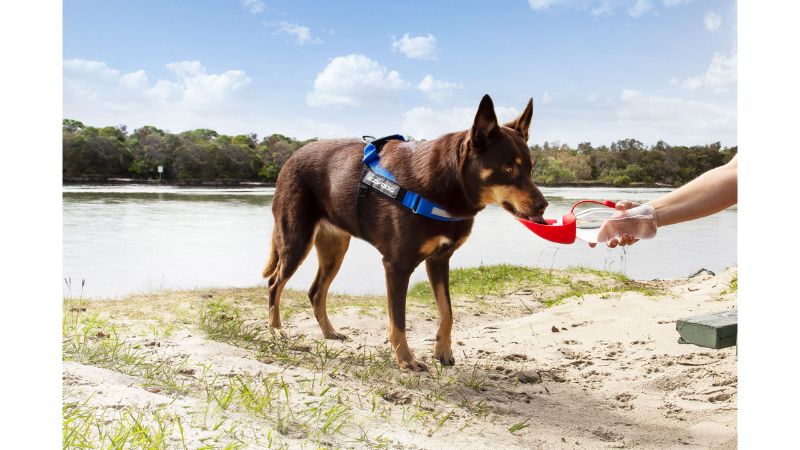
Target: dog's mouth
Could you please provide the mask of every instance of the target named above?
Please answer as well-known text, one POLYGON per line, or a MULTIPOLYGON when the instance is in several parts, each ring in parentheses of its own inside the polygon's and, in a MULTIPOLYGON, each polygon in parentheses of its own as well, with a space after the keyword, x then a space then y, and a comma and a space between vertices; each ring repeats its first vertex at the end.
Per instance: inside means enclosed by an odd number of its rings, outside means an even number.
POLYGON ((525 220, 539 224, 546 225, 547 223, 543 217, 543 212, 532 216, 524 214, 520 212, 512 205, 508 202, 503 201, 501 205, 504 209, 516 217, 525 220))

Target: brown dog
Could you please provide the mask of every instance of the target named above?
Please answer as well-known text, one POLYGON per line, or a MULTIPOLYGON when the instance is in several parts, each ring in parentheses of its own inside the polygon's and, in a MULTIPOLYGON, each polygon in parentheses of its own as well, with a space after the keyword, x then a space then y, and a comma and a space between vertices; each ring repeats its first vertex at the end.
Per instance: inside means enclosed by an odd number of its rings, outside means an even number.
POLYGON ((469 236, 475 215, 490 203, 499 204, 514 215, 543 223, 542 215, 548 204, 531 179, 532 164, 527 142, 533 107, 532 99, 518 118, 502 126, 498 124, 491 98, 487 95, 481 100, 472 129, 445 135, 435 140, 424 142, 388 141, 380 152, 382 163, 396 178, 401 187, 416 192, 442 206, 451 214, 466 220, 445 222, 421 216, 375 191, 363 198, 358 212, 357 200, 364 145, 359 139, 324 140, 311 143, 298 150, 284 165, 278 177, 272 208, 275 220, 270 257, 262 275, 269 280, 269 324, 271 329, 281 329, 279 306, 282 290, 314 244, 318 255, 319 269, 308 294, 325 339, 345 339, 332 327, 326 312, 327 291, 341 264, 352 236, 365 240, 381 251, 386 277, 389 319, 389 339, 400 367, 417 371, 426 370, 426 365, 415 358, 407 343, 405 321, 406 297, 410 275, 423 260, 441 315, 433 354, 444 366, 455 363, 451 347, 452 316, 449 292, 449 259, 469 236))

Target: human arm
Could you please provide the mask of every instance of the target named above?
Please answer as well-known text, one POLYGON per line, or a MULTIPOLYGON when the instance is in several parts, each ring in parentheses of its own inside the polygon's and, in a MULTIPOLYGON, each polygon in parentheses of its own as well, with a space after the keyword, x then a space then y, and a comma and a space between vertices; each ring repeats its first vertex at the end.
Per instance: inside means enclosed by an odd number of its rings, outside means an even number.
MULTIPOLYGON (((738 197, 738 155, 726 164, 710 170, 683 186, 665 195, 646 203, 654 208, 656 224, 660 227, 697 219, 716 213, 736 204, 738 197)), ((618 245, 626 245, 634 243, 638 240, 633 236, 622 234, 619 239, 615 238, 607 241, 607 245, 612 248, 618 245)), ((617 209, 622 211, 639 205, 629 201, 624 201, 617 204, 617 209)), ((603 227, 613 225, 607 222, 603 227)), ((609 231, 607 235, 616 235, 609 231)))

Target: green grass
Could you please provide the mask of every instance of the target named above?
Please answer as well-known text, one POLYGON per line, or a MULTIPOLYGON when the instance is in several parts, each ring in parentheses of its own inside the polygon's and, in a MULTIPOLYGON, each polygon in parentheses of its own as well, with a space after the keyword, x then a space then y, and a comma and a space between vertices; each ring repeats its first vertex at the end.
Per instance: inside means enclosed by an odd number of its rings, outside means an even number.
POLYGON ((542 304, 547 307, 556 306, 571 298, 582 298, 592 295, 596 295, 604 299, 621 294, 624 292, 639 292, 646 296, 656 296, 659 292, 638 283, 632 281, 626 282, 616 286, 598 286, 586 281, 572 281, 568 283, 569 290, 550 297, 543 298, 542 304))
POLYGON ((721 292, 721 295, 724 295, 738 292, 738 274, 733 276, 729 284, 728 288, 721 292))
POLYGON ((519 431, 530 426, 528 422, 532 419, 531 418, 530 416, 529 418, 522 422, 516 423, 511 426, 508 430, 510 433, 514 434, 519 431))
POLYGON ((578 266, 573 266, 567 269, 570 273, 587 274, 593 275, 604 278, 611 278, 619 282, 624 283, 628 283, 632 280, 624 274, 619 272, 599 270, 586 267, 578 266))
POLYGON ((81 402, 67 402, 63 403, 62 440, 63 448, 108 448, 112 449, 135 448, 157 449, 178 448, 186 448, 181 420, 177 415, 167 413, 161 410, 150 411, 127 408, 119 414, 87 405, 87 401, 81 402))
MULTIPOLYGON (((554 277, 550 271, 541 269, 504 264, 499 265, 481 266, 474 268, 459 268, 450 270, 450 292, 452 296, 504 295, 516 288, 524 286, 558 284, 565 282, 564 277, 554 277)), ((434 297, 429 283, 425 281, 414 284, 409 290, 408 296, 415 298, 430 299, 434 297)))
MULTIPOLYGON (((628 291, 640 292, 648 296, 655 295, 656 291, 630 279, 624 274, 581 267, 573 267, 564 271, 557 271, 512 265, 503 264, 496 265, 454 269, 450 270, 450 292, 452 296, 465 296, 472 297, 484 295, 503 296, 522 288, 533 290, 542 295, 540 300, 545 306, 550 307, 561 303, 568 298, 617 293, 628 291), (574 275, 591 275, 597 278, 590 281, 577 279, 574 275)), ((411 287, 408 295, 413 298, 429 300, 434 297, 429 282, 418 282, 411 287)))
POLYGON ((62 341, 62 357, 64 361, 72 361, 112 370, 129 375, 142 377, 146 387, 156 388, 163 391, 180 393, 186 391, 190 380, 181 374, 186 367, 186 360, 160 360, 151 358, 142 348, 145 341, 139 340, 124 340, 113 326, 96 315, 92 315, 81 318, 65 314, 62 326, 64 333, 62 341))

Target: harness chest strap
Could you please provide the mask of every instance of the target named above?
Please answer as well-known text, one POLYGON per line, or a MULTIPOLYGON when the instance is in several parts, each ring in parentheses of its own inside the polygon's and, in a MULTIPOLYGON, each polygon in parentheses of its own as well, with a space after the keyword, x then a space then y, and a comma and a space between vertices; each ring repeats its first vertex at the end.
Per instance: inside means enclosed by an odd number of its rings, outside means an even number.
POLYGON ((364 149, 363 166, 360 178, 359 189, 359 199, 358 209, 362 200, 370 189, 380 193, 398 202, 415 213, 439 221, 459 221, 464 219, 453 216, 445 209, 436 203, 427 199, 419 194, 402 188, 388 169, 380 164, 380 151, 385 143, 391 140, 407 141, 403 135, 393 135, 377 139, 368 140, 366 135, 363 139, 367 144, 364 149))

